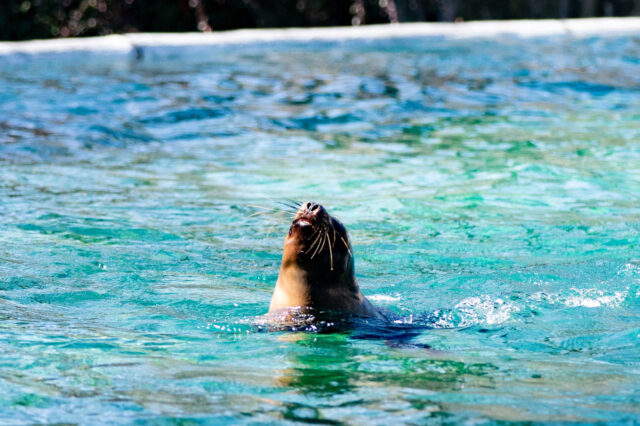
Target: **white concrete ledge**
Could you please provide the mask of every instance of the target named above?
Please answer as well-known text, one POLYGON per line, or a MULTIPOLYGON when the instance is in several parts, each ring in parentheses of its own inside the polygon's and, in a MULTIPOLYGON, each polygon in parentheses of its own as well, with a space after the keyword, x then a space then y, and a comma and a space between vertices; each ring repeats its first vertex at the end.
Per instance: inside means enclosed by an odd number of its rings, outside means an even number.
POLYGON ((44 40, 37 40, 18 42, 0 42, 0 55, 9 55, 13 54, 30 55, 35 55, 45 53, 60 53, 64 52, 91 51, 109 53, 129 53, 133 50, 133 45, 126 35, 110 35, 99 37, 71 38, 44 40))
POLYGON ((356 27, 301 28, 279 29, 242 30, 207 33, 137 33, 99 37, 26 41, 22 42, 0 42, 0 55, 34 55, 49 53, 86 51, 100 53, 112 53, 127 54, 144 52, 144 48, 175 47, 197 47, 284 42, 332 41, 419 37, 439 37, 453 39, 476 38, 488 38, 506 35, 524 38, 558 36, 576 37, 622 35, 640 35, 640 18, 605 18, 558 20, 480 21, 461 23, 414 23, 375 25, 356 27))
POLYGON ((377 39, 415 37, 444 37, 449 38, 490 37, 501 34, 515 34, 526 36, 563 34, 567 32, 560 21, 484 21, 486 22, 450 23, 412 23, 375 25, 352 27, 304 28, 246 30, 238 30, 215 33, 154 33, 132 34, 126 35, 135 45, 144 47, 157 46, 188 46, 211 45, 242 44, 261 42, 281 42, 292 41, 296 42, 319 41, 335 41, 361 39, 377 39))
POLYGON ((574 36, 616 35, 625 34, 640 36, 640 17, 632 17, 630 18, 603 18, 577 19, 567 20, 563 21, 567 30, 574 36))

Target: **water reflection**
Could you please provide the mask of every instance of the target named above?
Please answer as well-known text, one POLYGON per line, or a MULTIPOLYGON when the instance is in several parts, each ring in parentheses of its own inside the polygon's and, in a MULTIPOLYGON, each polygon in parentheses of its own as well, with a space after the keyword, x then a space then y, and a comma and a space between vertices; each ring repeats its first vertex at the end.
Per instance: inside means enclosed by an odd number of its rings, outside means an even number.
POLYGON ((358 370, 358 363, 355 359, 358 354, 357 350, 353 347, 346 334, 336 333, 329 335, 318 335, 314 333, 297 332, 293 334, 283 335, 277 340, 287 342, 293 350, 288 352, 287 357, 291 367, 281 371, 277 381, 280 386, 292 388, 303 393, 318 396, 348 393, 356 388, 354 373, 358 370))
MULTIPOLYGON (((491 375, 497 368, 489 363, 466 363, 451 353, 437 352, 416 346, 399 347, 391 342, 381 339, 374 341, 354 340, 348 333, 319 334, 313 333, 294 333, 279 336, 278 341, 287 343, 287 360, 290 366, 280 372, 275 382, 293 393, 314 401, 315 410, 303 410, 306 419, 312 418, 320 421, 330 419, 332 413, 345 408, 363 405, 377 413, 402 412, 406 415, 415 415, 420 413, 420 417, 446 417, 455 416, 453 407, 442 401, 441 395, 458 391, 465 386, 488 388, 494 387, 491 375)), ((290 412, 291 419, 296 419, 297 407, 290 412)), ((286 400, 299 401, 295 396, 286 400)))

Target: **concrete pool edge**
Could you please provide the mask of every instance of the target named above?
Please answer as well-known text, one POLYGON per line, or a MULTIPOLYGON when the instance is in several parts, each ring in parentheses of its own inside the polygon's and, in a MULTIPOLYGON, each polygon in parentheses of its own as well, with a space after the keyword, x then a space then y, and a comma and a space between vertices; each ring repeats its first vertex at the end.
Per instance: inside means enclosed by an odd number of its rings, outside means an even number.
POLYGON ((410 23, 374 25, 355 27, 296 28, 276 29, 245 29, 207 33, 135 33, 94 37, 24 41, 16 42, 0 42, 0 56, 26 56, 42 54, 80 52, 88 52, 129 55, 133 52, 140 52, 147 48, 198 47, 255 44, 281 42, 336 41, 415 37, 441 37, 453 39, 477 38, 488 38, 503 35, 510 35, 522 38, 556 36, 581 37, 611 35, 640 34, 640 17, 627 17, 625 18, 598 18, 554 20, 473 21, 461 23, 410 23))

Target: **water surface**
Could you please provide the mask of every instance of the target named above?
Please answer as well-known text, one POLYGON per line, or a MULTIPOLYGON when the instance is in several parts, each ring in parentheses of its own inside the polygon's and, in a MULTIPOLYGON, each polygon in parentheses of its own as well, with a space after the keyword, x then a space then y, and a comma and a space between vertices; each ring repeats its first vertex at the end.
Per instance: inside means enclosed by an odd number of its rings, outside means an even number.
POLYGON ((160 423, 342 422, 383 424, 478 421, 638 421, 640 413, 640 37, 516 39, 489 40, 416 39, 282 44, 148 51, 141 58, 62 55, 36 58, 3 58, 0 67, 0 349, 0 419, 10 424, 41 422, 118 423, 154 421, 160 423), (375 304, 394 311, 403 321, 429 324, 402 345, 384 337, 356 338, 357 330, 338 333, 259 333, 250 322, 266 311, 278 271, 282 243, 290 218, 257 214, 253 205, 276 207, 272 199, 316 200, 344 222, 351 234, 361 289, 375 304))

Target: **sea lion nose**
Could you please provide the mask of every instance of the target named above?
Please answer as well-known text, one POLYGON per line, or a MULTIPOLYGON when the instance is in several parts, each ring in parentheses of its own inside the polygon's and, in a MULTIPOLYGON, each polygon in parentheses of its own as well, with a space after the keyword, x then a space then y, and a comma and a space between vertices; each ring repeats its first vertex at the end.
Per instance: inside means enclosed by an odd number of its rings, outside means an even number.
POLYGON ((315 212, 316 211, 321 207, 319 204, 311 202, 307 202, 306 205, 306 209, 311 212, 315 212))

